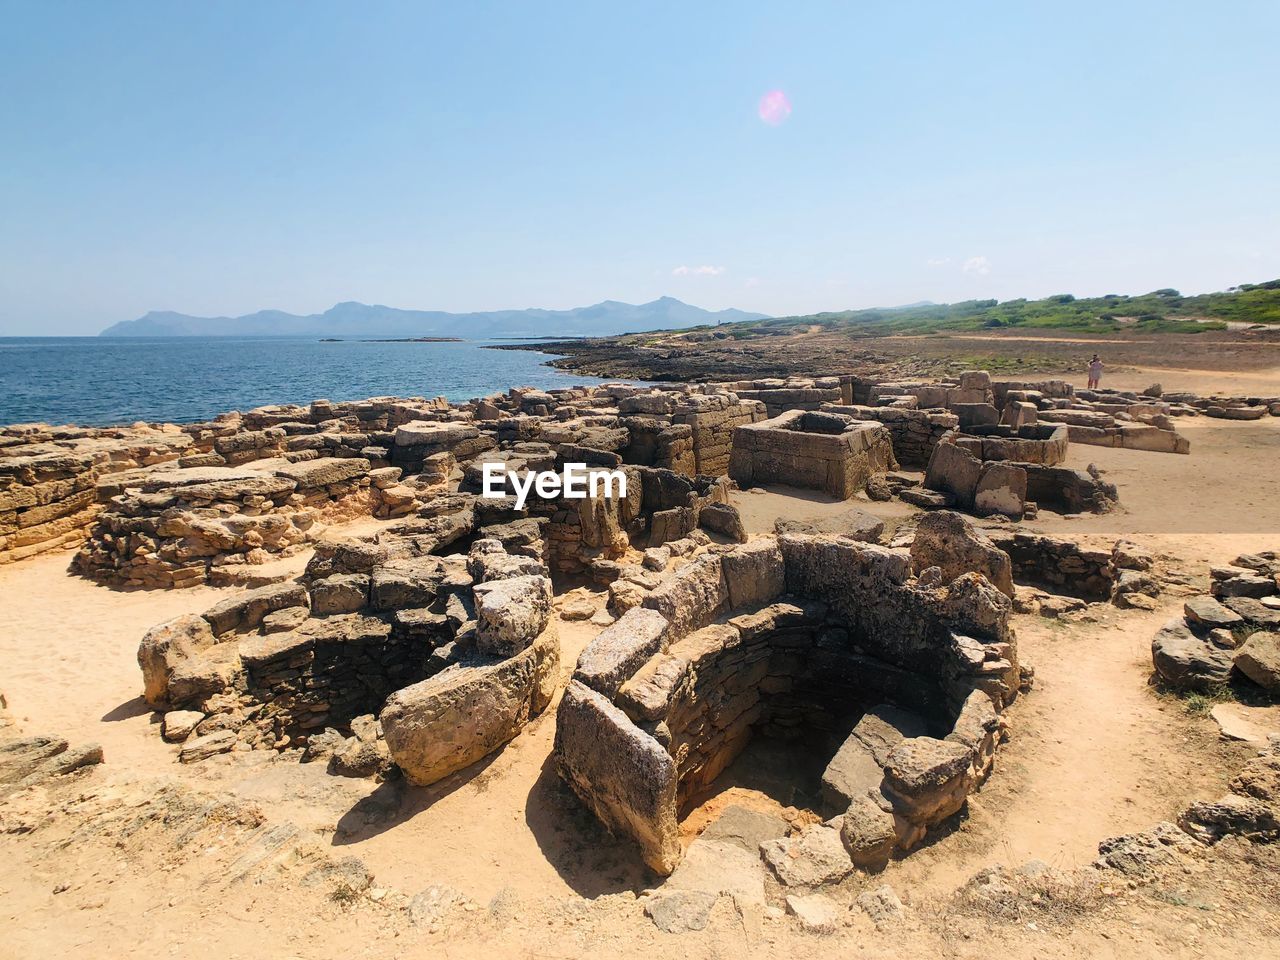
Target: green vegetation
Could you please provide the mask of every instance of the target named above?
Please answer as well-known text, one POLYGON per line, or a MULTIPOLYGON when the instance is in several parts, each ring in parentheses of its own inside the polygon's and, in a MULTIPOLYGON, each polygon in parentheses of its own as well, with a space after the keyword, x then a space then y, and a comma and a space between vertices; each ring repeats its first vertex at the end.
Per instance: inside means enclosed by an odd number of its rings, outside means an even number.
MULTIPOLYGON (((1173 687, 1158 679, 1154 686, 1154 691, 1159 698, 1179 701, 1188 714, 1195 717, 1207 717, 1215 705, 1227 703, 1238 703, 1248 706, 1265 706, 1271 703, 1269 694, 1247 680, 1234 680, 1227 683, 1215 684, 1204 690, 1186 690, 1173 687)), ((1247 632, 1256 632, 1255 628, 1247 632)))
POLYGON ((1067 293, 1036 300, 976 300, 950 304, 925 304, 899 308, 835 312, 743 322, 720 328, 731 337, 785 333, 786 329, 810 324, 847 332, 852 336, 876 336, 938 332, 1023 329, 1056 330, 1095 334, 1129 331, 1139 333, 1195 333, 1226 329, 1227 321, 1252 324, 1280 325, 1280 279, 1260 284, 1243 284, 1223 292, 1184 297, 1176 290, 1168 288, 1137 296, 1110 294, 1102 297, 1079 299, 1067 293))

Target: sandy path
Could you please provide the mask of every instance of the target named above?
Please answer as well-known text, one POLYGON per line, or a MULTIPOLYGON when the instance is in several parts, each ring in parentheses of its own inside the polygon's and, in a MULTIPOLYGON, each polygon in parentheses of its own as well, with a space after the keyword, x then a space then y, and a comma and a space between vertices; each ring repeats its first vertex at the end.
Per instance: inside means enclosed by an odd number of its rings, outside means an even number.
POLYGON ((118 592, 67 573, 71 553, 59 552, 0 567, 0 662, 4 663, 3 691, 14 716, 34 730, 56 732, 73 740, 101 742, 109 760, 146 770, 169 765, 171 748, 164 745, 152 726, 152 713, 141 699, 141 677, 136 658, 138 642, 149 627, 174 616, 202 611, 230 592, 203 587, 177 591, 118 592))

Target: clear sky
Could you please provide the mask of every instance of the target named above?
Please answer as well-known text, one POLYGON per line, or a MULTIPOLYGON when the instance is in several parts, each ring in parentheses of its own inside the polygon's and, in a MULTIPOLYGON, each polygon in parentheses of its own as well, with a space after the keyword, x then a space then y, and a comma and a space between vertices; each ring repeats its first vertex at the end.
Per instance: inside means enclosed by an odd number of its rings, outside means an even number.
POLYGON ((307 314, 344 300, 443 310, 578 306, 608 298, 639 302, 667 294, 710 308, 733 306, 777 314, 972 298, 1141 292, 1169 285, 1193 293, 1280 276, 1279 2, 875 2, 487 3, 0 0, 0 334, 83 334, 158 308, 211 316, 274 308, 307 314))

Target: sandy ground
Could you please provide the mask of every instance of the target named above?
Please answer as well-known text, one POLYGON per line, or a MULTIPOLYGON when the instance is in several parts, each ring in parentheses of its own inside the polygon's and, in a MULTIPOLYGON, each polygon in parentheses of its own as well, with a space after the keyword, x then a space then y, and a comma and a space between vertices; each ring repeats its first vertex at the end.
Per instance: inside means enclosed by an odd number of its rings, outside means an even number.
MULTIPOLYGON (((554 708, 496 756, 429 789, 346 780, 275 755, 227 756, 193 767, 179 767, 139 697, 136 644, 147 627, 176 614, 202 610, 227 592, 208 588, 168 593, 124 593, 103 588, 66 574, 67 555, 59 553, 0 568, 0 663, 4 663, 3 690, 21 727, 104 744, 107 783, 164 777, 259 804, 273 822, 290 823, 332 856, 360 856, 383 888, 410 896, 431 884, 448 883, 480 905, 471 922, 432 935, 376 904, 343 908, 310 891, 261 883, 215 885, 207 874, 227 851, 211 843, 203 861, 169 861, 163 851, 120 841, 115 846, 0 835, 0 853, 11 865, 0 879, 0 957, 64 956, 90 949, 102 956, 355 956, 806 955, 830 952, 831 944, 775 922, 716 914, 709 930, 677 939, 656 931, 630 898, 659 881, 639 863, 631 846, 608 836, 561 785, 549 762, 554 730, 554 708)), ((1226 932, 1184 903, 1131 909, 1053 937, 978 924, 971 936, 939 940, 939 927, 965 923, 932 907, 983 866, 1037 859, 1061 868, 1089 863, 1103 837, 1150 827, 1196 797, 1214 796, 1251 750, 1220 738, 1215 723, 1150 690, 1150 635, 1182 602, 1170 593, 1156 613, 1099 607, 1077 623, 1018 616, 1021 659, 1036 666, 1036 687, 1009 712, 1012 736, 997 759, 997 771, 953 831, 887 869, 884 877, 928 923, 910 943, 855 924, 842 942, 854 956, 986 955, 995 950, 1021 956, 1264 954, 1275 941, 1280 903, 1250 928, 1226 932)), ((1280 548, 1280 503, 1274 496, 1275 467, 1280 461, 1280 418, 1247 424, 1200 419, 1178 423, 1193 443, 1191 457, 1072 446, 1071 465, 1096 464, 1119 486, 1122 509, 1107 516, 1068 519, 1045 513, 1031 528, 1108 542, 1129 535, 1194 575, 1243 551, 1280 548)), ((737 494, 749 530, 769 532, 776 517, 819 517, 848 507, 779 487, 765 494, 737 494)), ((583 622, 561 625, 566 673, 597 629, 583 622)), ((893 525, 911 515, 903 503, 858 503, 893 525)), ((1279 730, 1274 709, 1257 713, 1258 723, 1279 730)))

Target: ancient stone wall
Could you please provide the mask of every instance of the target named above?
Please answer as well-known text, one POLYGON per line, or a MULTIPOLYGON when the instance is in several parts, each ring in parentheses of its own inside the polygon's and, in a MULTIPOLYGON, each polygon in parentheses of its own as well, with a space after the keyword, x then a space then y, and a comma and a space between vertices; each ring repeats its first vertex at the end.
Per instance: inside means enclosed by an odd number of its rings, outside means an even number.
POLYGON ((737 427, 767 419, 767 411, 764 403, 754 400, 741 400, 732 393, 683 396, 673 409, 672 418, 674 423, 690 427, 696 475, 719 476, 727 473, 732 447, 733 432, 737 427))
POLYGON ((1116 577, 1111 552, 1086 548, 1073 541, 1025 532, 995 529, 986 531, 990 539, 1010 557, 1014 579, 1019 582, 1047 588, 1055 592, 1093 601, 1109 599, 1116 577))
POLYGON ((724 388, 733 392, 742 400, 752 400, 764 403, 768 418, 774 418, 785 412, 798 410, 807 411, 817 411, 825 404, 837 404, 843 402, 844 394, 840 378, 835 377, 819 378, 796 378, 743 381, 725 384, 724 388))
POLYGON ((686 424, 674 424, 663 418, 637 415, 622 418, 622 422, 629 432, 629 444, 619 452, 625 463, 669 469, 691 476, 698 473, 694 449, 692 428, 686 424))
POLYGON ((212 581, 219 568, 264 562, 271 555, 287 554, 309 540, 315 523, 336 510, 356 515, 369 513, 369 461, 332 458, 291 463, 283 460, 260 461, 253 467, 203 467, 141 473, 118 482, 108 478, 101 492, 108 500, 74 562, 76 571, 108 584, 132 587, 184 587, 212 581))
POLYGON ((362 725, 376 732, 366 746, 386 764, 393 762, 415 783, 429 783, 469 764, 505 743, 548 705, 558 671, 559 643, 550 619, 550 583, 539 560, 507 554, 498 540, 478 540, 467 557, 438 557, 426 552, 451 541, 425 534, 420 523, 403 525, 391 537, 334 543, 313 561, 303 582, 271 586, 224 601, 197 617, 181 617, 150 630, 138 650, 147 701, 166 710, 165 729, 179 723, 188 732, 181 755, 201 757, 232 749, 311 748, 322 733, 329 738, 362 725))
MULTIPOLYGON (((1109 511, 1118 498, 1115 486, 1089 474, 1067 468, 1019 461, 983 460, 974 451, 985 454, 989 439, 950 434, 935 447, 926 470, 924 488, 944 494, 945 502, 937 506, 950 506, 984 515, 996 513, 1021 519, 1028 504, 1066 514, 1109 511)), ((999 445, 993 445, 993 453, 999 450, 999 445)))
POLYGON ((35 426, 0 429, 0 565, 54 549, 79 546, 99 510, 95 486, 101 477, 146 466, 173 461, 192 447, 191 439, 180 432, 142 428, 105 430, 35 426))
MULTIPOLYGON (((644 860, 659 873, 670 873, 681 858, 677 824, 681 805, 706 787, 759 731, 793 737, 812 723, 817 733, 802 738, 809 745, 828 736, 827 749, 847 735, 857 713, 888 698, 920 710, 948 738, 901 737, 874 780, 885 805, 879 816, 897 822, 891 845, 912 846, 942 817, 954 812, 989 769, 999 725, 996 711, 1015 697, 1021 683, 1006 597, 975 573, 929 589, 913 582, 907 555, 838 538, 790 535, 759 540, 691 562, 586 648, 560 707, 555 755, 561 775, 604 823, 638 840, 644 860)), ((833 781, 847 784, 837 771, 828 771, 833 781)))
POLYGON ((925 410, 857 405, 827 405, 823 407, 825 411, 849 416, 859 420, 880 422, 889 430, 895 459, 905 469, 923 469, 927 464, 934 447, 945 435, 958 427, 959 420, 953 413, 937 410, 925 410))
POLYGON ((1031 424, 1016 428, 1000 425, 986 425, 963 428, 954 439, 955 444, 983 461, 1006 461, 1054 466, 1065 462, 1068 446, 1068 430, 1061 425, 1043 424, 1031 424))
POLYGON ((840 414, 810 412, 795 410, 771 419, 738 427, 733 433, 733 448, 728 469, 730 477, 744 487, 767 483, 782 483, 797 487, 821 490, 840 499, 846 499, 863 490, 871 475, 898 468, 888 430, 878 423, 862 422, 840 414))

